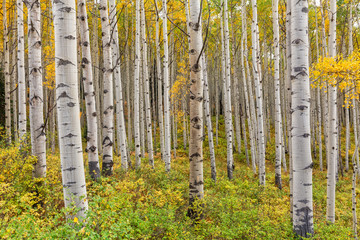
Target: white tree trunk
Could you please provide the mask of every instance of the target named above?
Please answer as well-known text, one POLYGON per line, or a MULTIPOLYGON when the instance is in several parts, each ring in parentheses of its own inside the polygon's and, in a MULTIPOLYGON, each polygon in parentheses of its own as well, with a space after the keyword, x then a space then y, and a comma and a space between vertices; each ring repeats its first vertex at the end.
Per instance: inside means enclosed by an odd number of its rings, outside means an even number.
POLYGON ((25 140, 27 123, 26 105, 27 103, 27 90, 25 78, 25 60, 24 55, 25 51, 24 42, 25 42, 24 35, 24 29, 23 6, 23 0, 17 0, 17 40, 17 61, 18 83, 18 105, 19 125, 18 123, 19 138, 21 142, 25 140))
POLYGON ((86 8, 86 0, 79 0, 78 5, 79 16, 80 24, 80 31, 82 54, 81 66, 83 70, 82 80, 84 87, 84 93, 86 105, 87 133, 87 146, 86 150, 88 154, 89 173, 93 180, 98 180, 100 177, 100 170, 98 152, 97 144, 98 144, 97 118, 95 92, 93 81, 92 68, 92 62, 90 44, 89 30, 88 25, 88 20, 86 8))
POLYGON ((280 39, 279 32, 279 27, 278 4, 278 0, 273 0, 272 4, 273 20, 274 42, 274 70, 275 92, 275 147, 276 151, 275 164, 275 185, 280 189, 282 188, 281 173, 282 147, 282 121, 281 110, 280 87, 280 56, 279 43, 280 39))
POLYGON ((100 13, 102 32, 103 63, 103 80, 104 84, 103 97, 103 139, 102 143, 103 147, 103 157, 102 170, 104 175, 108 176, 112 175, 113 171, 113 147, 114 143, 113 138, 114 124, 114 120, 113 89, 113 67, 111 45, 111 27, 109 19, 107 0, 101 0, 99 8, 100 9, 100 13))
POLYGON ((136 0, 136 22, 135 45, 135 51, 134 82, 134 130, 135 152, 135 159, 136 157, 135 164, 136 168, 140 168, 141 162, 141 151, 140 146, 141 142, 140 135, 140 66, 141 62, 140 39, 140 0, 136 0))
POLYGON ((7 144, 11 144, 12 139, 11 132, 11 113, 10 92, 11 92, 10 87, 10 44, 8 34, 9 36, 9 30, 7 24, 7 17, 6 0, 4 0, 3 3, 3 33, 4 41, 3 45, 4 57, 4 64, 5 86, 5 120, 6 140, 7 144))
POLYGON ((216 169, 215 154, 213 136, 213 132, 211 118, 210 106, 209 89, 208 82, 207 69, 206 58, 204 53, 201 57, 202 59, 203 70, 203 74, 204 86, 203 84, 204 90, 204 106, 206 122, 208 133, 208 138, 210 155, 211 171, 211 175, 212 179, 216 182, 216 169))
MULTIPOLYGON (((160 138, 161 156, 164 161, 165 153, 164 132, 164 125, 163 120, 164 122, 163 111, 163 98, 162 87, 163 89, 161 66, 160 45, 160 40, 159 42, 160 35, 160 31, 159 22, 160 18, 157 11, 156 24, 156 37, 155 41, 156 49, 156 54, 157 78, 158 84, 157 88, 158 92, 157 91, 158 109, 158 114, 159 130, 160 138)), ((158 7, 157 6, 157 0, 155 2, 156 6, 156 10, 159 11, 158 7)))
POLYGON ((166 0, 163 0, 163 7, 162 11, 163 17, 163 34, 164 58, 163 66, 164 100, 164 134, 165 150, 165 154, 164 158, 166 171, 169 172, 171 168, 171 137, 170 114, 170 97, 169 93, 170 89, 169 76, 169 61, 168 42, 167 19, 167 11, 166 0))
POLYGON ((116 124, 118 145, 120 146, 121 158, 121 163, 122 169, 126 171, 128 167, 127 142, 126 132, 126 128, 124 116, 123 98, 122 83, 121 76, 120 59, 120 55, 118 35, 118 31, 117 24, 118 20, 117 15, 117 10, 115 0, 109 0, 110 23, 111 27, 112 34, 111 45, 112 57, 113 67, 114 71, 113 74, 115 85, 116 110, 116 124))
POLYGON ((223 40, 224 48, 225 68, 222 69, 225 71, 225 77, 224 94, 225 98, 224 99, 226 103, 225 106, 225 111, 226 117, 225 119, 227 127, 226 133, 227 137, 227 168, 228 178, 231 179, 233 178, 233 171, 234 167, 233 158, 233 134, 232 115, 231 92, 231 68, 230 51, 229 47, 230 43, 229 38, 228 15, 228 5, 227 0, 223 0, 224 8, 223 10, 224 12, 224 41, 223 40))
POLYGON ((313 211, 312 188, 312 170, 313 164, 311 155, 310 128, 310 90, 308 53, 309 55, 308 30, 308 5, 307 1, 295 2, 297 1, 291 1, 291 49, 292 59, 291 65, 292 93, 291 114, 292 126, 291 131, 293 170, 293 222, 294 232, 301 237, 308 237, 314 234, 313 223, 313 211))
POLYGON ((55 37, 56 90, 57 100, 58 126, 58 131, 60 151, 62 176, 65 207, 76 206, 80 211, 67 217, 84 218, 88 207, 84 169, 81 136, 81 129, 79 117, 80 113, 79 108, 77 71, 76 11, 75 0, 63 0, 61 1, 53 1, 53 6, 55 37))
POLYGON ((257 8, 257 4, 256 0, 252 0, 253 21, 252 24, 252 48, 253 70, 254 80, 255 84, 256 102, 256 106, 258 119, 257 123, 258 137, 259 162, 259 177, 260 185, 265 185, 266 180, 265 177, 265 142, 264 129, 263 108, 263 104, 262 89, 260 59, 259 39, 258 38, 259 34, 258 33, 257 8))
POLYGON ((34 167, 33 174, 34 178, 45 177, 46 175, 46 138, 43 114, 43 95, 42 80, 41 51, 41 47, 40 10, 40 0, 33 0, 28 2, 28 12, 29 10, 28 19, 28 31, 29 61, 29 78, 30 94, 29 98, 30 106, 30 128, 31 132, 32 154, 37 157, 37 162, 34 167))
POLYGON ((202 130, 203 118, 203 91, 202 78, 201 55, 200 57, 203 41, 202 43, 201 9, 199 0, 190 0, 190 21, 189 25, 190 39, 190 47, 189 51, 190 65, 190 77, 191 81, 190 88, 190 141, 189 148, 190 170, 189 197, 189 202, 190 204, 188 214, 191 218, 196 219, 201 218, 202 213, 201 208, 194 201, 203 199, 204 195, 203 164, 203 157, 202 138, 203 134, 202 130))
POLYGON ((144 0, 141 0, 141 15, 142 45, 143 49, 142 50, 143 56, 142 61, 143 59, 143 69, 144 87, 145 109, 146 124, 148 155, 149 163, 152 168, 154 168, 153 144, 152 131, 151 105, 150 100, 149 72, 148 68, 147 49, 146 26, 145 9, 144 4, 144 0))
MULTIPOLYGON (((335 198, 336 176, 336 171, 338 159, 338 143, 337 145, 338 137, 337 112, 337 86, 329 86, 329 129, 328 133, 329 143, 329 153, 327 169, 327 212, 326 217, 328 222, 335 223, 335 198)), ((329 47, 329 56, 335 59, 336 55, 336 0, 330 0, 330 24, 329 47)))

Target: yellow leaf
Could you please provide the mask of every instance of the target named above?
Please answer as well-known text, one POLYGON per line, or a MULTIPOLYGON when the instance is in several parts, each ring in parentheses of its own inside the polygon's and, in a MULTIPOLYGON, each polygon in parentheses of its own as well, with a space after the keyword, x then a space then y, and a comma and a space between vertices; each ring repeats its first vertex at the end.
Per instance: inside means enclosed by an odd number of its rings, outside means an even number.
POLYGON ((78 223, 78 218, 76 216, 74 219, 75 224, 76 223, 78 223))

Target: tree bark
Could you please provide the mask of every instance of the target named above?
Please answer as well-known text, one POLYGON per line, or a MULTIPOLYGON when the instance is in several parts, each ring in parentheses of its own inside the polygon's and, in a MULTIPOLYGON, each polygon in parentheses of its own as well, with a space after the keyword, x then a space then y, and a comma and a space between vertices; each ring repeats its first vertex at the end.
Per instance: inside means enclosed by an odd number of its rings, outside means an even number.
POLYGON ((308 55, 309 51, 308 34, 308 5, 307 1, 296 2, 292 0, 291 5, 291 55, 292 53, 291 62, 292 95, 291 98, 292 102, 291 107, 292 126, 291 131, 293 170, 293 208, 294 212, 293 217, 293 222, 294 232, 301 237, 310 237, 314 234, 313 223, 313 210, 312 187, 312 170, 313 164, 311 155, 310 128, 310 92, 309 69, 309 60, 308 55))
POLYGON ((189 194, 189 202, 190 204, 188 214, 191 218, 196 220, 202 217, 202 204, 197 204, 197 201, 203 199, 204 195, 203 164, 202 132, 203 116, 203 101, 202 68, 201 58, 202 44, 202 30, 200 0, 190 0, 190 24, 189 22, 190 42, 189 56, 190 64, 190 77, 191 81, 190 86, 190 140, 189 149, 190 171, 189 194))
POLYGON ((96 95, 93 82, 92 63, 89 32, 87 12, 86 9, 86 0, 79 0, 78 6, 80 25, 80 31, 81 43, 82 55, 81 66, 83 70, 82 76, 82 80, 84 87, 84 93, 86 104, 87 135, 87 146, 86 151, 88 154, 89 174, 93 180, 98 180, 100 177, 100 171, 98 151, 97 145, 98 143, 98 134, 97 129, 98 125, 97 120, 96 102, 95 95, 96 95))
POLYGON ((40 0, 33 0, 28 2, 28 12, 29 10, 28 19, 28 31, 29 61, 29 78, 30 94, 29 98, 30 106, 30 128, 31 132, 32 154, 37 157, 37 162, 34 166, 33 175, 36 178, 41 178, 46 176, 46 138, 44 121, 43 116, 43 93, 41 57, 41 47, 40 10, 40 0))
POLYGON ((58 131, 60 151, 63 187, 65 207, 76 206, 79 210, 77 213, 66 216, 72 218, 76 217, 81 219, 85 218, 88 207, 84 169, 83 160, 81 136, 81 130, 79 117, 80 113, 79 108, 77 71, 76 11, 75 0, 63 0, 61 1, 53 1, 53 6, 55 37, 56 91, 57 99, 58 121, 58 131))

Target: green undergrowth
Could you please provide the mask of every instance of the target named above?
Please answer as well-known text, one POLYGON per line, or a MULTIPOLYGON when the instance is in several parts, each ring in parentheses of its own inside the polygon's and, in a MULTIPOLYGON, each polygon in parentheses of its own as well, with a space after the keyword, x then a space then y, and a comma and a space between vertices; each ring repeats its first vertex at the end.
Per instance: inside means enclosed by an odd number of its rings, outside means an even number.
MULTIPOLYGON (((189 175, 188 152, 182 147, 182 133, 179 129, 177 157, 171 162, 172 171, 167 175, 159 153, 156 154, 155 169, 149 167, 145 157, 140 170, 130 170, 126 173, 121 170, 119 157, 115 157, 114 176, 102 178, 100 183, 92 183, 87 173, 87 187, 89 203, 89 210, 86 221, 66 220, 63 201, 59 153, 48 154, 48 170, 46 179, 35 180, 31 178, 32 164, 37 160, 32 157, 25 157, 15 147, 1 148, 0 154, 0 239, 7 239, 187 239, 294 239, 289 209, 289 196, 288 173, 283 173, 283 189, 279 190, 274 185, 274 145, 273 136, 269 139, 267 151, 267 180, 265 188, 258 185, 258 177, 246 163, 244 151, 234 153, 235 165, 233 181, 228 181, 226 170, 226 144, 223 120, 220 124, 219 142, 216 148, 217 178, 216 184, 211 178, 208 146, 204 143, 204 177, 205 181, 204 218, 196 225, 186 216, 188 205, 188 181, 189 175), (41 180, 45 184, 37 184, 41 180)), ((344 176, 339 176, 339 181, 337 186, 336 223, 332 225, 326 224, 326 172, 319 172, 315 158, 314 181, 314 205, 315 239, 352 239, 351 184, 351 174, 346 172, 344 176)))

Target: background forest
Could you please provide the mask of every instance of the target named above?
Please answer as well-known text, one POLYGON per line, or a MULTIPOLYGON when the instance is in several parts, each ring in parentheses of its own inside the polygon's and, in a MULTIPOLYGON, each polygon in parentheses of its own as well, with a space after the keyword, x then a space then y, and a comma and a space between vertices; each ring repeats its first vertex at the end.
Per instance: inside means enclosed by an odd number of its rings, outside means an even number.
POLYGON ((360 8, 358 0, 319 0, 313 1, 267 0, 24 0, 3 0, 1 7, 0 114, 0 239, 7 239, 233 239, 289 239, 297 237, 308 237, 316 239, 358 239, 357 211, 360 118, 359 99, 360 87, 359 18, 360 8))

